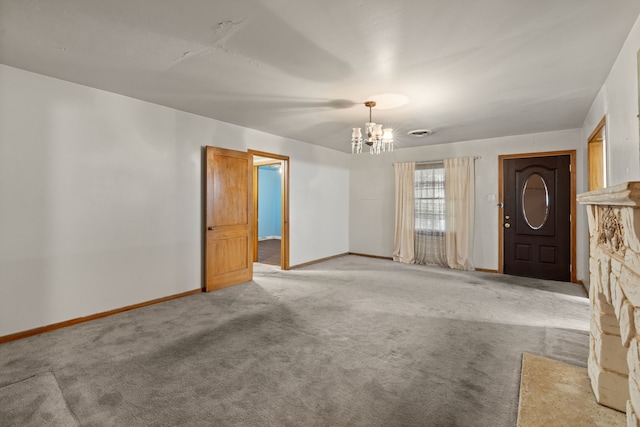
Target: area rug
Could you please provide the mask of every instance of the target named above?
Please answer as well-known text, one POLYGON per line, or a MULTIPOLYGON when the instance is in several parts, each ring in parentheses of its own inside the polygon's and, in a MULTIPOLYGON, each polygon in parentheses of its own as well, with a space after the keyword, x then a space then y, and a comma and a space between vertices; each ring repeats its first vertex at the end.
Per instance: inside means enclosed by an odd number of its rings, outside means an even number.
POLYGON ((592 392, 586 368, 581 367, 527 353, 523 353, 520 395, 517 427, 556 426, 595 426, 610 427, 626 425, 626 418, 625 414, 600 405, 596 402, 592 392))

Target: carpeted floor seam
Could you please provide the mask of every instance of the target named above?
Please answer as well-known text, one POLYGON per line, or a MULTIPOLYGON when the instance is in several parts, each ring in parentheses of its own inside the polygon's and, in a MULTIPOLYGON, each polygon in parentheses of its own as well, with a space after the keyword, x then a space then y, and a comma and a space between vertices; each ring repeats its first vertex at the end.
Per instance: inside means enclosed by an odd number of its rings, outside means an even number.
POLYGON ((70 406, 68 401, 57 377, 54 371, 50 371, 51 374, 54 379, 57 386, 63 399, 65 405, 67 409, 79 426, 81 424, 79 420, 72 407, 70 406))
POLYGON ((18 380, 7 383, 0 383, 0 389, 14 385, 26 381, 30 380, 39 375, 40 374, 34 374, 27 377, 22 378, 18 380))

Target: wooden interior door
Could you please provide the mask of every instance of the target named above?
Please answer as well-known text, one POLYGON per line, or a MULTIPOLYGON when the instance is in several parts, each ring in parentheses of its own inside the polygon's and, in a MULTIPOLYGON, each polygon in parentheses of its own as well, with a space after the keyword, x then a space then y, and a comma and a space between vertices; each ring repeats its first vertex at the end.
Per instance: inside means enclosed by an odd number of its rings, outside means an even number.
POLYGON ((252 156, 247 153, 213 147, 206 147, 206 221, 205 272, 206 292, 252 280, 253 266, 253 227, 252 188, 252 156))
POLYGON ((572 279, 571 225, 572 185, 569 155, 503 159, 503 198, 504 202, 503 215, 503 271, 507 274, 545 279, 568 281, 572 279))

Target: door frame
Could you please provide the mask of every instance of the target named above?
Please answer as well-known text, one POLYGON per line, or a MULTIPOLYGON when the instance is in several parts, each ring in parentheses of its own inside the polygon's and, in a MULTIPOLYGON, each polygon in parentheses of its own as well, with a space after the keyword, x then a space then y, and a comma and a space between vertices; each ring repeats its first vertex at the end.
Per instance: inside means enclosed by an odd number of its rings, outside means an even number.
POLYGON ((602 168, 603 187, 607 186, 607 138, 606 131, 607 133, 607 125, 606 114, 600 121, 590 135, 587 140, 588 185, 588 190, 590 191, 594 190, 591 186, 592 162, 590 145, 594 143, 594 140, 601 132, 604 128, 604 137, 602 141, 602 164, 600 165, 602 168))
POLYGON ((501 155, 498 156, 498 201, 498 242, 499 246, 498 253, 498 272, 504 275, 504 216, 503 212, 504 206, 504 184, 503 161, 509 159, 520 159, 536 157, 548 157, 566 155, 570 155, 570 196, 571 200, 570 209, 570 249, 571 272, 570 277, 572 283, 578 283, 576 273, 576 174, 576 150, 564 150, 562 151, 524 153, 501 155))
POLYGON ((258 156, 273 159, 273 162, 262 163, 254 166, 253 173, 253 223, 254 260, 257 260, 258 240, 258 195, 256 166, 278 163, 282 165, 282 169, 281 191, 282 195, 281 200, 281 228, 282 232, 281 249, 281 270, 290 270, 289 243, 290 238, 289 231, 289 156, 287 156, 250 149, 248 152, 250 156, 258 156))

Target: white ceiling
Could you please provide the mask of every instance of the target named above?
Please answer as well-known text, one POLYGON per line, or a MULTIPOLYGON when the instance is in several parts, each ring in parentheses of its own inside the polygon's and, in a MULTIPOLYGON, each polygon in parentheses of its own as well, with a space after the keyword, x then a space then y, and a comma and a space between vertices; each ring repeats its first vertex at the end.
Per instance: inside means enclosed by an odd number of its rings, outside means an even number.
POLYGON ((393 93, 408 96, 409 104, 387 110, 381 101, 373 111, 373 120, 394 128, 397 148, 580 127, 640 11, 639 0, 145 0, 0 0, 0 63, 275 134, 349 152, 351 128, 368 121, 368 111, 361 103, 377 94, 393 93), (434 129, 434 135, 422 139, 406 136, 407 131, 418 128, 434 129))

